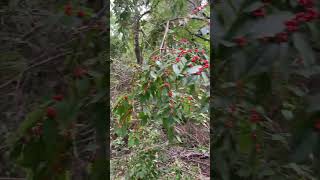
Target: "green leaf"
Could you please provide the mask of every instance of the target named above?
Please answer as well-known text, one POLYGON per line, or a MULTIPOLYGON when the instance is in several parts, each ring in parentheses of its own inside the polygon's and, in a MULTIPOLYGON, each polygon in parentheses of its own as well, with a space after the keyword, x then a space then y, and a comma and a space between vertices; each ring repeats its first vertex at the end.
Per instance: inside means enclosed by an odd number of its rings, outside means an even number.
POLYGON ((193 74, 199 71, 199 68, 203 67, 200 65, 198 65, 193 67, 188 69, 187 71, 189 75, 192 74, 193 74))
POLYGON ((105 91, 101 91, 96 94, 92 100, 91 102, 90 100, 90 105, 91 103, 95 103, 101 100, 106 96, 107 90, 103 90, 105 91))
POLYGON ((313 112, 320 111, 320 105, 319 107, 320 98, 320 94, 315 94, 317 95, 312 95, 308 97, 307 98, 308 105, 307 110, 307 112, 313 112))
POLYGON ((274 175, 275 173, 273 169, 266 167, 267 168, 263 168, 263 169, 258 175, 259 179, 262 179, 263 177, 270 176, 274 175))
POLYGON ((173 66, 173 70, 177 76, 179 75, 181 71, 178 66, 177 64, 173 64, 172 68, 173 66))
POLYGON ((17 132, 18 133, 13 135, 15 136, 9 137, 11 138, 7 141, 13 141, 13 142, 17 140, 26 134, 29 129, 34 126, 36 122, 42 118, 44 114, 44 110, 41 108, 40 108, 28 114, 26 118, 21 124, 17 132))
POLYGON ((263 7, 265 5, 261 2, 255 2, 253 3, 244 9, 243 12, 248 12, 249 13, 260 8, 261 7, 263 7))
MULTIPOLYGON (((271 44, 266 47, 264 47, 262 52, 258 52, 260 51, 256 52, 259 53, 259 56, 257 56, 256 62, 253 62, 252 68, 249 69, 249 75, 254 75, 256 74, 270 71, 274 64, 274 62, 279 55, 279 45, 275 44, 271 44)), ((254 57, 249 57, 252 59, 254 59, 254 57)))
POLYGON ((90 86, 90 80, 88 78, 84 78, 76 81, 76 85, 78 92, 78 93, 80 97, 84 96, 89 92, 90 86))
POLYGON ((299 87, 292 86, 288 86, 287 88, 296 95, 300 97, 302 97, 306 95, 306 92, 302 91, 299 87))
POLYGON ((157 77, 156 73, 153 71, 152 72, 151 70, 150 75, 153 79, 156 79, 157 77))
POLYGON ((317 132, 309 131, 308 133, 302 141, 295 149, 294 153, 291 158, 296 162, 298 163, 303 161, 307 159, 307 158, 313 151, 313 150, 319 139, 318 133, 317 132))
POLYGON ((219 155, 216 156, 216 160, 215 163, 216 167, 218 170, 219 174, 221 174, 222 178, 222 180, 230 180, 230 166, 224 158, 222 154, 220 152, 219 155))
POLYGON ((249 153, 251 149, 252 145, 252 141, 249 134, 247 134, 241 133, 238 137, 239 149, 241 153, 249 153))
POLYGON ((282 115, 288 120, 289 120, 293 119, 294 115, 293 115, 292 111, 286 110, 281 110, 282 115))
POLYGON ((176 136, 177 140, 181 143, 182 143, 182 141, 180 137, 178 136, 176 136))
POLYGON ((43 154, 44 147, 41 141, 30 141, 27 146, 24 148, 23 153, 22 159, 18 162, 22 165, 26 167, 36 167, 39 162, 43 159, 44 152, 43 154))
POLYGON ((284 22, 290 19, 294 16, 291 12, 285 11, 280 12, 274 13, 265 17, 266 18, 256 20, 256 22, 252 24, 250 24, 241 31, 245 31, 250 32, 252 33, 252 37, 255 38, 261 37, 261 35, 270 37, 285 30, 285 26, 283 22, 284 22))
POLYGON ((58 132, 57 123, 53 120, 49 119, 45 121, 43 125, 43 138, 46 148, 47 157, 51 159, 56 151, 58 136, 58 132))
POLYGON ((219 43, 225 46, 226 47, 233 47, 237 45, 236 43, 224 40, 219 40, 219 43))
POLYGON ((294 45, 298 51, 301 55, 303 59, 305 64, 307 67, 311 67, 315 62, 315 56, 311 46, 310 47, 310 43, 307 41, 305 36, 301 33, 294 33, 293 36, 293 41, 294 45))
POLYGON ((135 144, 135 138, 133 134, 131 132, 129 135, 128 142, 128 146, 129 148, 134 146, 135 144))

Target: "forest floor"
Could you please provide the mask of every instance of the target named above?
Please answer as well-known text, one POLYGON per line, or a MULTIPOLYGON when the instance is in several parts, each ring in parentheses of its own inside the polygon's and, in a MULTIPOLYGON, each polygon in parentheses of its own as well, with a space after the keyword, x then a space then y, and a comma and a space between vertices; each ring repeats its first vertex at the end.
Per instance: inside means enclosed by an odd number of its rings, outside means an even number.
MULTIPOLYGON (((178 137, 178 142, 169 145, 167 137, 162 129, 161 124, 150 124, 145 127, 139 140, 139 145, 134 147, 129 148, 125 142, 120 138, 115 137, 111 139, 111 179, 119 180, 124 178, 130 174, 139 174, 146 179, 149 174, 157 174, 158 178, 156 179, 179 179, 202 180, 209 179, 210 175, 209 146, 209 122, 200 122, 186 121, 186 123, 177 125, 175 128, 175 132, 178 137), (155 150, 153 156, 150 150, 155 150), (153 163, 148 162, 149 160, 153 163)), ((121 66, 114 62, 112 67, 111 90, 112 103, 116 102, 116 98, 130 91, 131 78, 135 71, 128 65, 121 64, 121 66)), ((113 129, 111 126, 111 133, 113 133, 113 129)))

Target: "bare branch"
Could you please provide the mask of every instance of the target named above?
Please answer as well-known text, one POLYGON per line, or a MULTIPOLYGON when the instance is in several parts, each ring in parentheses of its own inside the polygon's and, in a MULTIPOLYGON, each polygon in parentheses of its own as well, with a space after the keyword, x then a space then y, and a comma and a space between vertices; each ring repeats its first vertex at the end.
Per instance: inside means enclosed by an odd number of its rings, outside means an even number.
POLYGON ((192 33, 190 30, 186 29, 186 31, 187 31, 192 35, 202 39, 206 41, 210 41, 210 39, 205 38, 200 35, 192 33))
POLYGON ((152 12, 150 11, 152 10, 149 10, 145 12, 140 15, 139 20, 144 16, 152 12))

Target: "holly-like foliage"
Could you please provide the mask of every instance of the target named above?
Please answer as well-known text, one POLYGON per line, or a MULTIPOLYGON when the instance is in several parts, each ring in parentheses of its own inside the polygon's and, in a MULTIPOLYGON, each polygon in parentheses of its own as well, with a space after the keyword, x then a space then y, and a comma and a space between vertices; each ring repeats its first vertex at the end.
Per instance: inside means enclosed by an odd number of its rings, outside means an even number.
POLYGON ((319 62, 319 2, 310 0, 292 0, 288 1, 264 0, 233 0, 231 1, 217 1, 214 5, 213 17, 214 67, 215 85, 211 109, 213 115, 212 134, 213 152, 214 159, 212 177, 225 180, 234 179, 315 179, 319 178, 320 140, 319 117, 319 89, 316 78, 320 75, 319 62))
MULTIPOLYGON (((129 95, 120 98, 113 108, 114 115, 117 117, 115 128, 116 132, 119 136, 124 136, 128 134, 131 123, 132 116, 136 116, 139 121, 140 125, 145 125, 154 121, 162 122, 170 141, 174 139, 173 128, 174 124, 192 119, 201 120, 198 115, 201 111, 205 113, 209 110, 207 105, 209 96, 208 91, 209 81, 208 77, 209 61, 205 49, 194 48, 185 38, 176 44, 180 47, 169 49, 165 52, 154 53, 150 60, 150 63, 143 68, 138 77, 134 80, 137 85, 129 95), (133 109, 139 109, 138 114, 134 114, 133 109)), ((138 140, 138 136, 133 136, 138 140)))
MULTIPOLYGON (((69 33, 69 36, 61 39, 55 39, 52 43, 57 43, 56 51, 63 51, 64 53, 56 58, 49 54, 45 54, 50 59, 32 64, 23 72, 31 71, 31 69, 45 64, 50 64, 54 60, 59 59, 61 63, 51 64, 52 69, 59 69, 55 72, 63 74, 55 81, 59 81, 60 87, 54 90, 49 89, 46 94, 47 98, 43 98, 40 105, 38 104, 20 125, 19 129, 14 133, 8 141, 11 147, 10 156, 18 165, 24 169, 27 175, 27 179, 50 179, 54 180, 75 179, 83 178, 98 179, 106 179, 108 166, 106 154, 106 135, 108 131, 107 125, 108 103, 108 80, 109 76, 108 69, 108 30, 105 26, 105 21, 98 16, 105 16, 106 13, 102 6, 99 12, 95 12, 83 3, 69 2, 63 2, 51 11, 57 12, 47 18, 40 19, 36 24, 46 23, 51 25, 42 30, 46 33, 51 34, 50 38, 60 37, 64 33, 69 33), (80 121, 86 124, 93 126, 96 134, 96 148, 90 151, 92 157, 90 162, 84 162, 83 158, 79 156, 76 138, 79 134, 79 129, 76 125, 80 121)), ((28 36, 33 36, 34 29, 28 36)), ((17 11, 20 5, 17 5, 16 9, 12 9, 17 11)))

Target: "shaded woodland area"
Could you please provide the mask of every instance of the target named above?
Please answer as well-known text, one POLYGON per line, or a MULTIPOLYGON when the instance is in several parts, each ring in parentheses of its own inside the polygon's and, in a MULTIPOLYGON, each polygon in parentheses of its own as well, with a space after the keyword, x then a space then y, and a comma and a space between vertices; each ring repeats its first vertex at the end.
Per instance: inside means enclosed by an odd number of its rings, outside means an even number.
POLYGON ((31 180, 145 179, 211 179, 232 180, 316 180, 320 178, 320 68, 319 64, 320 34, 320 2, 313 0, 232 0, 225 1, 185 0, 114 0, 110 2, 102 0, 54 1, 5 0, 0 2, 0 94, 0 178, 11 178, 31 180))

